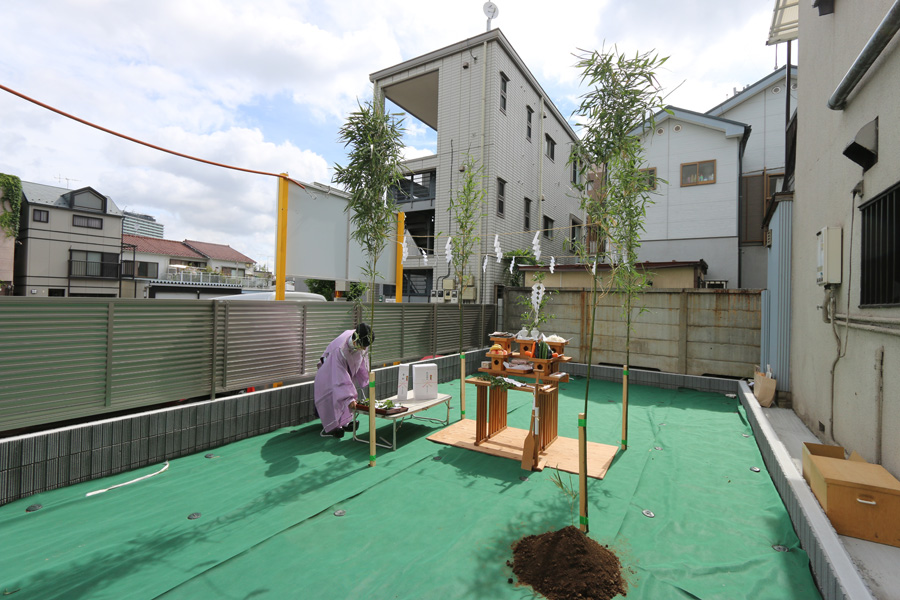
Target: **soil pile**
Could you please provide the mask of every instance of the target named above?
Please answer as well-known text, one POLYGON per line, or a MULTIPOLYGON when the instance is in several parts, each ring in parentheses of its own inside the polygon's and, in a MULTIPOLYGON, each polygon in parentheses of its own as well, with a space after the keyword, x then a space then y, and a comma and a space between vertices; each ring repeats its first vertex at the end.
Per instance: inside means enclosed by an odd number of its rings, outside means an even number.
POLYGON ((513 561, 508 563, 517 577, 519 584, 529 584, 533 589, 551 600, 609 600, 618 595, 626 595, 626 584, 622 576, 620 562, 613 552, 588 537, 575 527, 569 526, 557 531, 524 537, 513 545, 513 561))

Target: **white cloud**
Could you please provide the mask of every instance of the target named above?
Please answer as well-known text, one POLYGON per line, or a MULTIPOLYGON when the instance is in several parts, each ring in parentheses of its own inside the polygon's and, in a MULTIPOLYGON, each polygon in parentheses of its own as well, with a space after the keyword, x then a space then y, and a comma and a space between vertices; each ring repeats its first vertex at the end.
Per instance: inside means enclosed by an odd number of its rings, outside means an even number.
MULTIPOLYGON (((155 0, 151 2, 123 2, 112 0, 10 0, 5 7, 4 35, 0 37, 0 83, 83 118, 154 144, 215 161, 258 170, 290 173, 300 180, 329 182, 333 163, 344 162, 344 150, 336 140, 344 116, 372 92, 368 74, 481 33, 486 29, 481 1, 435 0, 414 5, 396 0, 328 2, 289 0, 249 3, 238 0, 155 0)), ((772 3, 726 3, 710 0, 610 2, 606 0, 580 0, 554 5, 534 0, 500 3, 500 16, 494 20, 563 114, 569 116, 581 92, 572 52, 617 44, 621 51, 655 50, 672 57, 660 75, 667 88, 683 83, 669 102, 700 112, 720 103, 731 90, 756 81, 774 69, 774 50, 764 47, 772 3)), ((90 185, 125 207, 152 215, 165 224, 167 238, 226 243, 263 263, 274 253, 275 178, 234 172, 156 152, 101 133, 0 91, 0 172, 14 173, 26 180, 55 185, 90 185)), ((436 152, 435 132, 410 120, 405 140, 408 159, 436 152)))

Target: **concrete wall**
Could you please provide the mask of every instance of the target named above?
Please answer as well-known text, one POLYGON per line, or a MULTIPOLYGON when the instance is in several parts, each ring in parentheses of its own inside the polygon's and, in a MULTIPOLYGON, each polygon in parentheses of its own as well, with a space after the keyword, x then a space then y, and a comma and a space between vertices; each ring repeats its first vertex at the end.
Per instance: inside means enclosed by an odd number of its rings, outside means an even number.
POLYGON ((737 236, 729 237, 711 237, 686 240, 671 240, 643 241, 639 250, 639 257, 640 261, 662 262, 674 260, 705 260, 709 266, 705 279, 712 280, 727 280, 729 288, 736 288, 738 284, 738 263, 739 257, 737 236))
MULTIPOLYGON (((760 355, 760 294, 758 290, 655 289, 643 293, 638 300, 639 305, 646 308, 646 312, 633 316, 630 366, 691 375, 711 375, 733 377, 751 377, 760 355)), ((556 315, 542 327, 542 333, 559 335, 571 340, 566 352, 577 362, 587 362, 587 343, 591 326, 589 305, 590 291, 565 289, 555 290, 546 308, 548 314, 556 315)), ((618 294, 609 294, 599 300, 596 313, 591 364, 623 364, 625 360, 625 325, 622 308, 623 298, 618 294)), ((514 333, 521 328, 521 314, 525 309, 518 302, 518 298, 530 298, 530 288, 506 289, 504 308, 504 329, 514 333)))
MULTIPOLYGON (((649 281, 654 287, 663 289, 678 288, 695 288, 695 267, 686 266, 684 267, 672 267, 652 270, 649 274, 649 281)), ((580 267, 576 270, 557 270, 552 274, 544 270, 545 277, 544 282, 545 286, 553 288, 576 288, 591 289, 593 276, 588 269, 580 267)), ((598 283, 599 287, 608 287, 610 283, 610 274, 607 270, 602 275, 598 283)), ((526 271, 524 285, 529 288, 534 282, 535 271, 526 271)))
POLYGON ((794 410, 824 441, 834 441, 872 461, 879 461, 896 476, 900 476, 900 381, 900 341, 896 327, 885 323, 862 322, 858 319, 900 319, 900 307, 860 308, 861 236, 859 204, 876 197, 900 180, 900 105, 895 100, 900 94, 900 39, 896 35, 853 92, 844 111, 829 110, 826 103, 894 2, 885 0, 854 4, 853 10, 841 10, 841 4, 832 15, 822 16, 808 2, 799 4, 802 51, 799 68, 803 78, 799 91, 798 131, 792 248, 791 377, 794 410), (837 333, 846 344, 844 354, 835 367, 833 388, 831 366, 839 355, 834 328, 824 321, 818 306, 824 303, 824 291, 816 282, 816 232, 825 226, 842 227, 842 283, 836 288, 838 313, 849 312, 855 322, 850 329, 838 324, 837 333), (868 172, 841 154, 862 126, 879 117, 878 161, 868 172), (851 191, 862 181, 865 196, 855 198, 851 191))

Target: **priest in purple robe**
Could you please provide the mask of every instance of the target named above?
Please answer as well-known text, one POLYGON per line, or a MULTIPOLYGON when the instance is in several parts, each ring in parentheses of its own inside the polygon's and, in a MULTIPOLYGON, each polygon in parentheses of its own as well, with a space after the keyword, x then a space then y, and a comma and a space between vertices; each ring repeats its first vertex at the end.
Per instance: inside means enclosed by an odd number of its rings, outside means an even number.
POLYGON ((339 438, 343 437, 345 431, 352 431, 353 419, 351 412, 357 398, 357 386, 364 388, 368 384, 369 376, 368 348, 375 338, 370 326, 362 322, 356 329, 346 330, 329 344, 320 361, 314 384, 315 407, 323 426, 323 434, 339 438))

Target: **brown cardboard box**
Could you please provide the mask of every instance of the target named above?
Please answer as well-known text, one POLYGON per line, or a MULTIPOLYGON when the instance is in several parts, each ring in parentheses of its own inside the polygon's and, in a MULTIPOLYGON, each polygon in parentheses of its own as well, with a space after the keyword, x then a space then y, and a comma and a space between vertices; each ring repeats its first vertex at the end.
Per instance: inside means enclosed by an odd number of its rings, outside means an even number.
POLYGON ((900 547, 900 482, 881 466, 868 463, 854 452, 848 461, 844 459, 844 447, 804 443, 802 460, 803 475, 822 506, 835 529, 839 534, 900 547))

